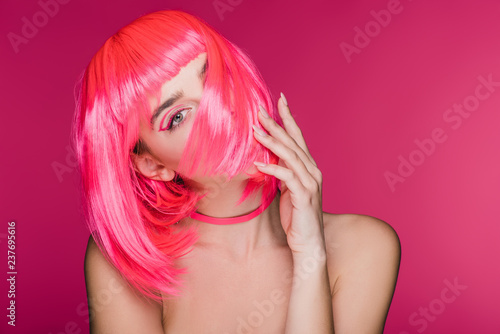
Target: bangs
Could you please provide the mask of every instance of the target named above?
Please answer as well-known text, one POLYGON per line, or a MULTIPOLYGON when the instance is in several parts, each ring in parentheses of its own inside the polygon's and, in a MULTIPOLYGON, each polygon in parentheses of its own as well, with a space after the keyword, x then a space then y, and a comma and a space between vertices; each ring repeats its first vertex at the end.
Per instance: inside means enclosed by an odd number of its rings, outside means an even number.
MULTIPOLYGON (((248 56, 240 49, 215 31, 207 28, 205 34, 207 58, 207 72, 201 101, 195 117, 191 131, 178 167, 178 172, 182 175, 189 178, 197 173, 206 176, 224 176, 228 181, 236 175, 243 173, 253 165, 253 161, 259 160, 268 163, 278 163, 278 157, 254 139, 252 125, 259 125, 258 116, 258 105, 262 104, 279 125, 283 125, 271 98, 271 95, 258 70, 248 56)), ((267 186, 263 193, 263 197, 274 195, 277 187, 277 181, 274 177, 258 172, 250 177, 249 182, 238 203, 242 203, 248 195, 263 186, 267 186)))

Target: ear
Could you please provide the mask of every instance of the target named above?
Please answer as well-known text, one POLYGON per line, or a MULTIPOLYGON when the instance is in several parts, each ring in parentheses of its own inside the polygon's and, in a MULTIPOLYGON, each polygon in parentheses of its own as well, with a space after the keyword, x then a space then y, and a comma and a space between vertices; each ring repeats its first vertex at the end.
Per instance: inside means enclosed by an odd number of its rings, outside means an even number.
POLYGON ((132 154, 131 156, 136 170, 140 173, 148 178, 155 180, 162 181, 171 181, 175 176, 175 171, 168 168, 148 153, 143 153, 140 155, 132 154))

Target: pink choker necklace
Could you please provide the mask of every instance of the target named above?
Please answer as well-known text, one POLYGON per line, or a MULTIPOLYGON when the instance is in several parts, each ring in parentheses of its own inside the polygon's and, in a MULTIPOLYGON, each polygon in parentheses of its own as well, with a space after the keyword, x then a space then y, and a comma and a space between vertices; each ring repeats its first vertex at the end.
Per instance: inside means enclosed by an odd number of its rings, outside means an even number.
POLYGON ((196 212, 191 213, 190 218, 198 220, 207 223, 218 225, 224 225, 235 224, 245 222, 250 220, 254 218, 267 209, 274 199, 274 197, 269 197, 267 201, 261 204, 257 209, 250 213, 245 215, 235 217, 223 218, 219 218, 207 216, 196 212))

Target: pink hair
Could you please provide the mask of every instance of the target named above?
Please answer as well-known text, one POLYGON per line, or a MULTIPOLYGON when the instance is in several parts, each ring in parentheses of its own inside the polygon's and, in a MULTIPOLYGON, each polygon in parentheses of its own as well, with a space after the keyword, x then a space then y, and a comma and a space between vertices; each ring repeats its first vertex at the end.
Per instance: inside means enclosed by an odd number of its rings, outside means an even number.
MULTIPOLYGON (((107 40, 91 60, 80 80, 73 132, 74 143, 78 158, 81 175, 86 221, 94 239, 103 253, 129 283, 144 295, 159 302, 163 295, 179 295, 179 287, 183 282, 179 275, 186 272, 186 268, 174 268, 174 260, 188 253, 197 239, 197 231, 193 228, 179 231, 171 226, 195 210, 201 196, 183 182, 200 168, 204 175, 225 175, 230 178, 245 171, 256 160, 277 164, 279 158, 254 140, 251 126, 258 123, 257 117, 258 105, 263 105, 277 122, 282 125, 268 89, 254 64, 244 52, 227 40, 202 20, 182 11, 166 10, 144 15, 121 29, 107 40), (148 122, 152 114, 149 98, 155 95, 159 104, 162 84, 175 76, 188 63, 202 52, 207 52, 207 72, 203 95, 175 178, 169 182, 152 181, 136 171, 130 155, 148 150, 139 139, 139 123, 148 122)), ((259 172, 250 176, 238 205, 258 189, 263 188, 262 201, 278 192, 278 179, 259 172)))

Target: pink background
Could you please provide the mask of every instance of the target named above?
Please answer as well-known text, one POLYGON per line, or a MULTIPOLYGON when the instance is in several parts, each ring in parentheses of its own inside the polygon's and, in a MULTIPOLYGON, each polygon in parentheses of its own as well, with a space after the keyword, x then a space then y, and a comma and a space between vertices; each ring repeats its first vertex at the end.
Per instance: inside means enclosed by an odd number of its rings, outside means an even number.
POLYGON ((0 2, 1 49, 0 60, 1 121, 0 250, 3 272, 0 287, 0 332, 5 333, 88 333, 83 261, 88 234, 81 215, 73 157, 68 151, 70 123, 74 108, 73 89, 77 77, 103 42, 118 29, 140 15, 158 9, 184 9, 205 19, 229 39, 247 51, 257 64, 275 96, 284 91, 315 159, 324 173, 324 211, 336 213, 359 213, 375 216, 388 222, 398 231, 402 245, 402 262, 398 284, 386 326, 386 333, 500 333, 499 205, 500 179, 500 86, 480 87, 478 93, 482 100, 475 98, 480 76, 500 83, 500 4, 496 1, 426 1, 422 0, 322 1, 293 2, 282 0, 255 1, 245 0, 190 1, 144 0, 97 1, 65 0, 56 13, 44 23, 39 2, 4 0, 0 2), (7 291, 6 279, 7 222, 14 220, 17 226, 16 328, 6 325, 7 291), (33 23, 34 15, 41 28, 15 51, 7 36, 9 32, 22 35, 23 16, 33 23), (384 176, 386 172, 397 173, 402 158, 417 165, 391 187, 384 176), (469 102, 470 117, 461 119, 461 124, 442 118, 450 115, 448 109, 469 102), (393 12, 383 25, 377 24, 373 15, 389 7, 393 12), (428 146, 433 131, 441 131, 444 142, 428 146), (218 3, 225 3, 231 9, 219 15, 214 7, 218 3), (446 281, 462 286, 456 293, 446 290, 446 281), (421 153, 415 141, 426 141, 428 154, 421 153), (340 45, 356 47, 356 52, 346 56, 340 45), (356 36, 358 29, 369 31, 365 39, 356 36), (53 166, 64 168, 58 175, 53 166))

